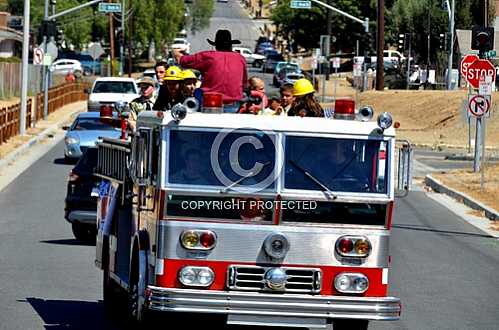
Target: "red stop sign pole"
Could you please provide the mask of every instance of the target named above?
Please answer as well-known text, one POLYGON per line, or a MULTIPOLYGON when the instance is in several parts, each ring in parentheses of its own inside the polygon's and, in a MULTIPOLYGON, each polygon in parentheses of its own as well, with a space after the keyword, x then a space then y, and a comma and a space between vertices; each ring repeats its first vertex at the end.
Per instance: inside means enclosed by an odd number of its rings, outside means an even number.
POLYGON ((465 78, 473 88, 478 89, 480 80, 485 80, 485 77, 491 76, 492 82, 494 82, 496 78, 496 70, 493 64, 489 60, 478 59, 468 66, 466 72, 465 78))

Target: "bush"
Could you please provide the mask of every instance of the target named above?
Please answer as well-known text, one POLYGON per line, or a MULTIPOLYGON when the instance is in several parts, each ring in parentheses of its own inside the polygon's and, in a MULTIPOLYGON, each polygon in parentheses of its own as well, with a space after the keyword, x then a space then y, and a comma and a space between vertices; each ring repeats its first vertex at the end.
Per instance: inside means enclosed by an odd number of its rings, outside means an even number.
POLYGON ((0 57, 0 63, 21 63, 21 59, 17 57, 10 57, 4 58, 0 57))

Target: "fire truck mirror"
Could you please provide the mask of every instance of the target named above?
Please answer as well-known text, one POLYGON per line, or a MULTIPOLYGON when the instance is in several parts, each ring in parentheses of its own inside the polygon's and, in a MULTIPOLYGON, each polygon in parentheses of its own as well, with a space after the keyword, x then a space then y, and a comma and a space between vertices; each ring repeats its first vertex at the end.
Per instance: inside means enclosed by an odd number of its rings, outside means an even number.
POLYGON ((138 134, 135 139, 135 151, 134 155, 135 161, 135 176, 139 185, 147 185, 150 177, 150 147, 151 149, 150 142, 150 138, 151 134, 150 129, 140 128, 138 134))
POLYGON ((395 192, 396 197, 405 197, 411 189, 412 181, 412 165, 413 149, 409 141, 405 140, 397 140, 396 147, 396 157, 398 157, 397 166, 396 171, 397 169, 395 192))

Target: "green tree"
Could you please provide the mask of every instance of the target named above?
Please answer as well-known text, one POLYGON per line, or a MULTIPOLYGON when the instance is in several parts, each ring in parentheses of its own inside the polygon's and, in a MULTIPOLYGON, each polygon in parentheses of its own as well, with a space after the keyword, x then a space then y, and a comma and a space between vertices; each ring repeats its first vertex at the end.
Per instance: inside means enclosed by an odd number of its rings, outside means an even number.
MULTIPOLYGON (((311 9, 290 9, 290 0, 280 1, 274 10, 271 17, 273 21, 278 27, 279 31, 285 36, 295 41, 298 45, 308 49, 318 47, 320 36, 326 33, 326 22, 327 12, 325 8, 314 4, 311 9)), ((346 46, 352 46, 355 42, 355 36, 361 36, 363 29, 362 25, 351 20, 339 14, 333 13, 332 20, 332 33, 336 38, 336 43, 346 46)), ((335 7, 357 17, 361 17, 358 1, 349 0, 340 0, 335 2, 335 7)))
POLYGON ((209 22, 214 10, 214 4, 213 0, 195 0, 187 7, 188 9, 189 15, 186 22, 190 25, 191 32, 195 33, 209 26, 209 22))

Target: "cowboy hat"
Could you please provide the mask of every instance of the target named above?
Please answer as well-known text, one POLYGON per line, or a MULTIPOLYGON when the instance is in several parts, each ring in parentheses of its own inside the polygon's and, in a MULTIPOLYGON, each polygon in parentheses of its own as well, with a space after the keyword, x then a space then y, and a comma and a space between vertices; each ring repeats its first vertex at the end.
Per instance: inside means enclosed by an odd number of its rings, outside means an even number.
POLYGON ((231 33, 229 30, 225 30, 221 29, 216 31, 215 41, 211 41, 210 39, 207 39, 208 43, 213 46, 222 45, 226 45, 241 44, 240 40, 232 40, 231 33))

